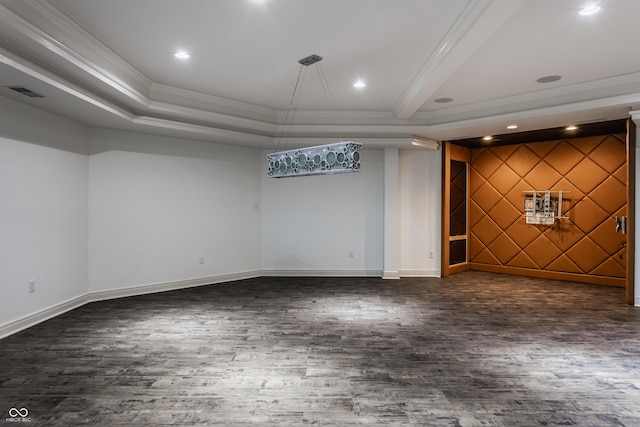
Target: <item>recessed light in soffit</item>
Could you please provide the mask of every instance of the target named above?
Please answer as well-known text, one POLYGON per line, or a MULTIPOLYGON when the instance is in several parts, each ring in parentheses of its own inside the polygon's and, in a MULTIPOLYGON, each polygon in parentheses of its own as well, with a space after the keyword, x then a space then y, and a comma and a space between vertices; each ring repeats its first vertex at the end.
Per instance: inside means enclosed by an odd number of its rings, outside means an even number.
POLYGON ((179 50, 174 53, 174 56, 179 59, 184 60, 188 59, 190 58, 190 54, 187 51, 183 50, 179 50))
POLYGON ((579 15, 583 16, 587 16, 595 14, 601 10, 601 6, 595 3, 593 3, 585 6, 579 11, 579 15))
POLYGON ((454 144, 470 148, 479 148, 488 146, 507 145, 547 141, 555 140, 570 137, 581 137, 622 133, 626 132, 627 124, 626 119, 618 119, 616 120, 582 124, 577 122, 577 129, 570 131, 565 127, 561 127, 520 132, 511 132, 498 135, 493 135, 493 140, 489 143, 482 140, 482 137, 462 137, 452 140, 454 144))

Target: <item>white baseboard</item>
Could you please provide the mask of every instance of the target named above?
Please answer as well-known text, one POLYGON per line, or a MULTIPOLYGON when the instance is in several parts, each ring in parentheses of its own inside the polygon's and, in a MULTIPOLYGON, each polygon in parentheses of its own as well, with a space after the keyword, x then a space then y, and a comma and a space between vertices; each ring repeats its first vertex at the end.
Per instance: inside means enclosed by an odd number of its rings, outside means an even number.
POLYGON ((437 277, 437 278, 441 277, 441 270, 415 269, 404 269, 400 271, 400 277, 437 277))
POLYGON ((400 279, 400 275, 399 271, 384 271, 382 275, 383 280, 384 279, 388 279, 393 280, 400 279))
POLYGON ((252 278, 260 277, 260 272, 254 271, 199 278, 155 284, 88 293, 10 322, 0 325, 0 339, 8 336, 47 320, 84 305, 90 302, 154 293, 227 282, 252 278))
POLYGON ((324 270, 290 269, 285 270, 261 270, 261 276, 268 277, 344 277, 381 277, 381 270, 324 270))
POLYGON ((104 291, 90 292, 48 308, 7 323, 0 325, 0 339, 8 336, 91 302, 176 290, 259 277, 275 277, 279 276, 294 277, 381 277, 385 279, 399 279, 401 275, 397 272, 383 272, 379 270, 261 270, 189 279, 185 280, 130 287, 104 291))
POLYGON ((155 293, 163 292, 188 288, 228 282, 253 278, 261 276, 260 272, 256 271, 251 272, 235 273, 215 276, 203 277, 177 281, 168 282, 123 288, 105 291, 90 292, 88 295, 91 302, 127 297, 155 293))
POLYGON ((40 323, 84 305, 90 301, 87 294, 74 298, 53 306, 10 322, 0 325, 0 339, 16 333, 23 330, 40 323))
MULTIPOLYGON (((400 277, 440 277, 440 270, 420 270, 384 271, 340 270, 263 270, 229 274, 170 282, 88 293, 71 299, 32 314, 4 324, 0 326, 0 339, 8 336, 84 305, 90 302, 175 290, 260 277, 275 277, 279 276, 294 277, 381 277, 385 279, 400 279, 400 277)), ((640 297, 635 297, 635 306, 640 306, 640 297)))

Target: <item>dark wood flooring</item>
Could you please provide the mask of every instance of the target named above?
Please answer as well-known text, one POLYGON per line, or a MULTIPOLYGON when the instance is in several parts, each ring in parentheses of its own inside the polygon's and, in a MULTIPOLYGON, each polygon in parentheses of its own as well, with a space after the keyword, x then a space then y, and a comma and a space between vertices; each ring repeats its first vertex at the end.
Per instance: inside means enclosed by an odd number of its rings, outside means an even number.
POLYGON ((31 426, 244 426, 356 425, 485 426, 640 426, 640 309, 625 305, 623 289, 473 272, 467 272, 445 279, 421 278, 390 281, 368 278, 261 278, 171 292, 92 303, 0 341, 0 425, 24 425, 15 410, 27 408, 31 426))

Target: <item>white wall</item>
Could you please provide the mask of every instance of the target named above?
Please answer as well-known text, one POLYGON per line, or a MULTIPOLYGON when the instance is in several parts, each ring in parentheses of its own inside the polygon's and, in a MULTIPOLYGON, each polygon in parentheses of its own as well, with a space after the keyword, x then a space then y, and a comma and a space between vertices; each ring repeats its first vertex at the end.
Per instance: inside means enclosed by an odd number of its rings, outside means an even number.
POLYGON ((267 151, 262 152, 262 223, 261 227, 262 243, 262 270, 266 274, 368 275, 380 276, 383 262, 383 202, 384 159, 382 150, 362 150, 361 155, 361 172, 288 178, 271 178, 267 176, 266 161, 267 151))
POLYGON ((87 203, 88 161, 86 145, 86 129, 76 123, 0 96, 0 326, 13 322, 84 295, 88 278, 87 261, 87 242, 88 236, 87 203), (28 293, 28 281, 36 279, 36 293, 28 293))
POLYGON ((203 278, 256 275, 260 267, 260 185, 261 159, 259 150, 110 130, 92 130, 90 135, 91 145, 89 191, 90 265, 89 292, 95 292, 203 278), (204 264, 199 263, 199 256, 204 256, 204 264))
POLYGON ((412 276, 440 276, 441 204, 441 158, 442 152, 438 150, 401 150, 399 154, 400 172, 400 275, 405 277, 412 276), (434 257, 430 259, 430 251, 434 251, 434 257))
MULTIPOLYGON (((266 173, 266 151, 105 129, 90 129, 71 121, 0 96, 0 291, 0 337, 91 300, 255 276, 278 274, 381 276, 384 268, 385 156, 383 150, 362 150, 362 170, 357 173, 278 179, 269 178, 266 173), (36 293, 28 293, 28 280, 36 279, 36 293)), ((439 251, 440 152, 413 150, 399 153, 400 262, 402 275, 439 275, 439 251), (427 258, 430 249, 436 250, 436 258, 427 258)))

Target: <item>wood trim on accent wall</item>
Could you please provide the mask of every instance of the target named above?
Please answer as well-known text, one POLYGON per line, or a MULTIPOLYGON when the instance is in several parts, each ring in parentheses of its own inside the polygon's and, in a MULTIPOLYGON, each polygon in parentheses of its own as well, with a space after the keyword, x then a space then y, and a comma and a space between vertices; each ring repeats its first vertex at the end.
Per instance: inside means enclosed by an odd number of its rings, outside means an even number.
POLYGON ((615 278, 599 276, 594 276, 578 274, 540 270, 534 270, 515 267, 491 265, 476 263, 469 263, 472 270, 514 275, 530 277, 583 283, 616 287, 625 287, 625 279, 621 278, 615 278))
POLYGON ((449 215, 450 205, 450 158, 451 142, 444 142, 442 145, 442 196, 441 205, 442 209, 441 216, 441 273, 441 277, 447 277, 450 275, 449 264, 450 257, 448 243, 449 239, 450 219, 449 215))
MULTIPOLYGON (((442 227, 441 250, 441 276, 444 277, 471 269, 469 262, 450 266, 450 250, 449 246, 450 234, 450 196, 451 164, 451 160, 469 163, 471 158, 470 148, 455 145, 450 142, 444 142, 442 145, 442 197, 441 203, 442 209, 442 219, 441 223, 442 227)), ((469 227, 467 230, 467 252, 469 249, 469 227)), ((467 191, 467 207, 469 202, 469 194, 467 191)))
POLYGON ((627 149, 627 243, 627 263, 625 300, 627 304, 634 305, 635 285, 635 237, 636 233, 635 228, 635 219, 636 213, 635 206, 636 200, 635 191, 636 187, 635 183, 636 179, 636 158, 637 154, 636 145, 636 126, 632 119, 627 119, 627 137, 626 141, 627 149))

